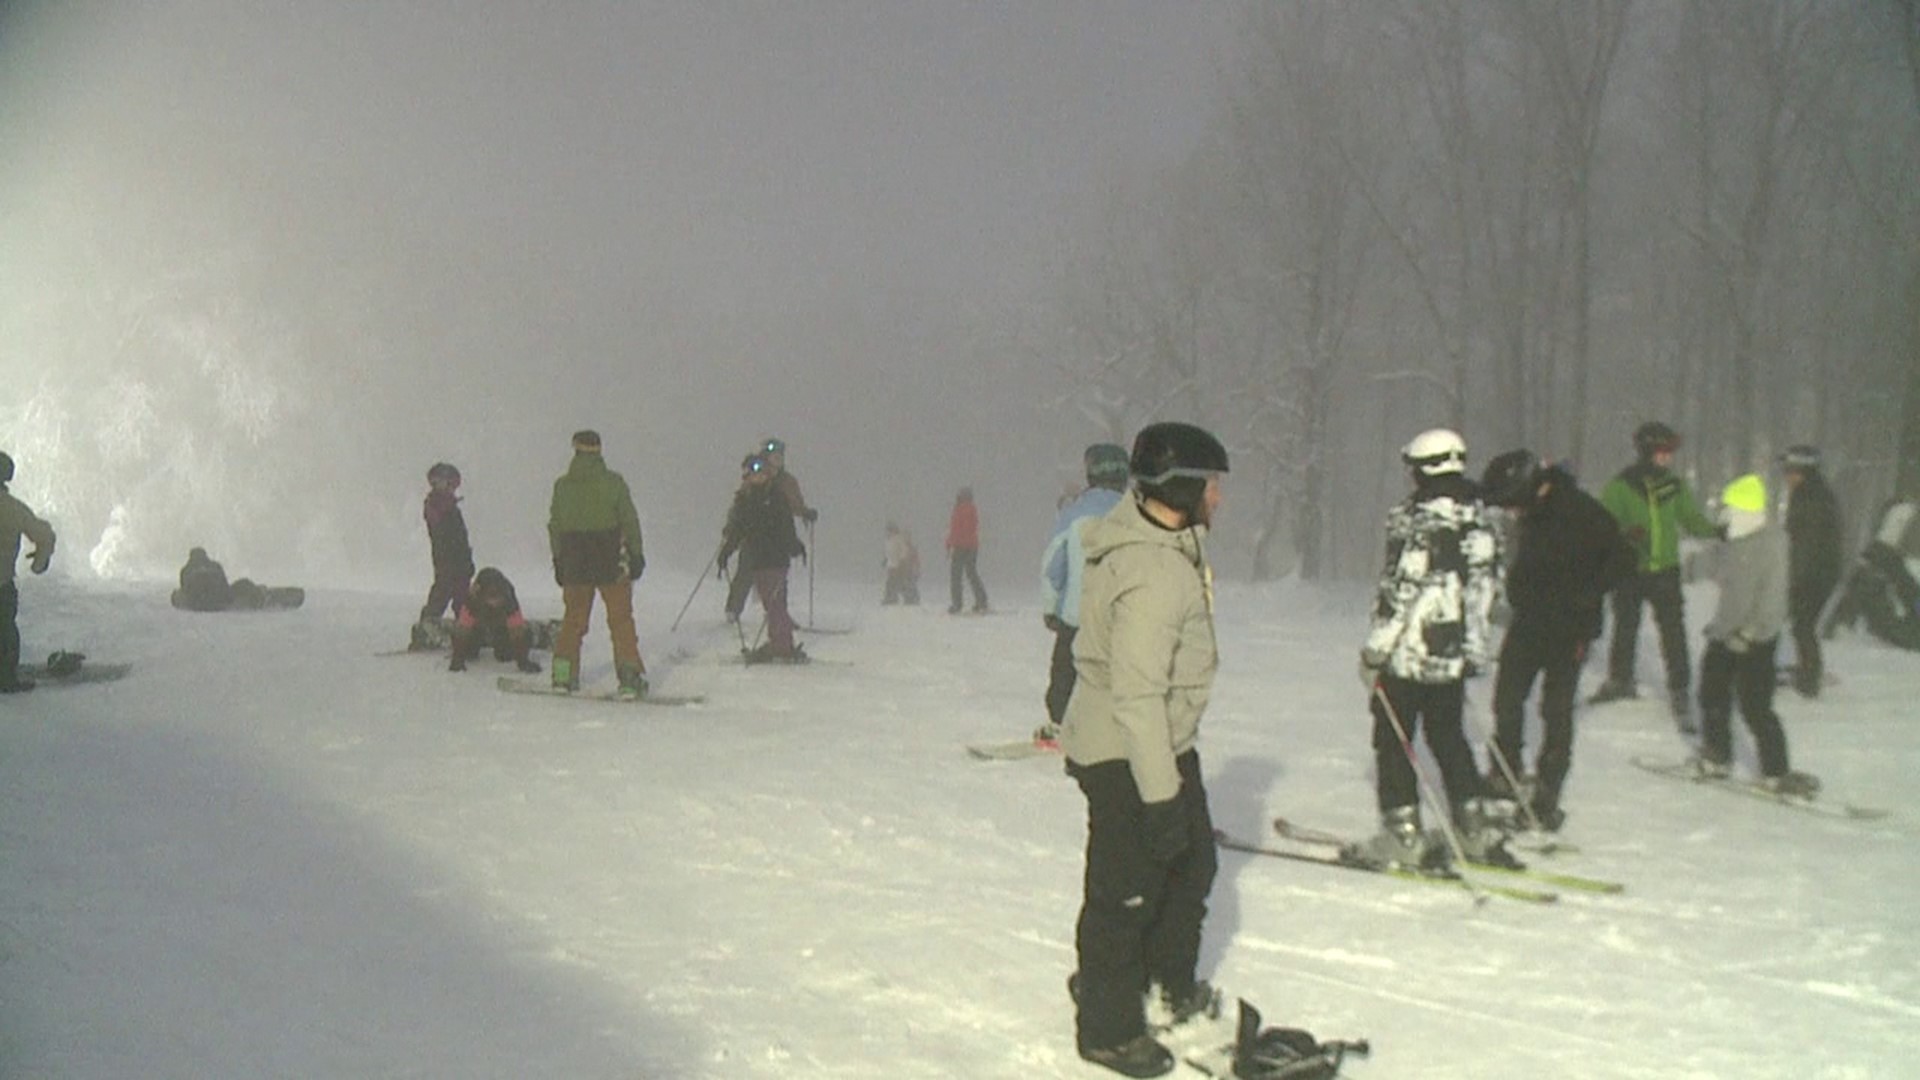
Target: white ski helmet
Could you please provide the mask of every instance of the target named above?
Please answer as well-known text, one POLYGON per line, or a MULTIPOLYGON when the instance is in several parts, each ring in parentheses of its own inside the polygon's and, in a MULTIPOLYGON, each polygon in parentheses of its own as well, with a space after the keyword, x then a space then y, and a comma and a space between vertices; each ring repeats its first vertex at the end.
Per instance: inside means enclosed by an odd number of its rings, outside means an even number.
POLYGON ((1403 461, 1420 475, 1429 477, 1463 473, 1467 449, 1463 438, 1452 429, 1436 428, 1419 433, 1402 450, 1403 461))

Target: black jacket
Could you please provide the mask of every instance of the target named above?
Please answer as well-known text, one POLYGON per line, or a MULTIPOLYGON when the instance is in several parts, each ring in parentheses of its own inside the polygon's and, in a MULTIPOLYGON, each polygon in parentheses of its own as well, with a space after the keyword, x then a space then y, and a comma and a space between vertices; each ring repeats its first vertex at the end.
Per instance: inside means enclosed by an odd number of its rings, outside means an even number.
POLYGON ((1836 496, 1819 471, 1809 470, 1803 474, 1803 481, 1791 491, 1784 523, 1789 540, 1789 581, 1792 588, 1829 592, 1839 579, 1844 553, 1841 519, 1836 496))
POLYGON ((514 587, 502 572, 492 566, 480 571, 473 581, 468 597, 466 607, 477 623, 484 625, 505 625, 508 619, 520 610, 514 587))
POLYGON ((1585 641, 1595 639, 1601 631, 1604 597, 1612 588, 1634 573, 1638 557, 1603 504, 1580 489, 1572 476, 1558 467, 1549 467, 1541 478, 1552 485, 1547 495, 1530 509, 1520 523, 1516 554, 1507 576, 1507 596, 1514 615, 1509 633, 1534 634, 1585 641))
POLYGON ((739 572, 746 573, 766 569, 785 569, 793 556, 805 552, 798 538, 790 505, 775 483, 767 483, 739 491, 729 513, 721 555, 723 561, 737 550, 740 554, 739 572))

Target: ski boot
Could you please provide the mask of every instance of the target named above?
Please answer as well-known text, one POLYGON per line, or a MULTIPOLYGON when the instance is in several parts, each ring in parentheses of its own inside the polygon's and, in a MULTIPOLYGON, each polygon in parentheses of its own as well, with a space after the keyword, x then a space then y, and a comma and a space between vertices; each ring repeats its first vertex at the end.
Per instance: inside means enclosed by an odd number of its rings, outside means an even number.
POLYGON ((1535 799, 1529 806, 1532 822, 1537 824, 1538 830, 1549 833, 1556 833, 1560 831, 1566 819, 1566 814, 1556 803, 1541 799, 1535 799))
POLYGON ((1694 716, 1690 692, 1687 687, 1676 687, 1669 690, 1669 705, 1678 730, 1682 735, 1690 737, 1697 736, 1700 730, 1694 716))
POLYGON ((1421 828, 1418 805, 1392 808, 1382 813, 1382 831, 1373 838, 1342 850, 1345 856, 1362 864, 1379 868, 1421 872, 1428 872, 1444 868, 1448 858, 1445 847, 1433 844, 1421 828))
POLYGON ((1143 1033, 1115 1046, 1096 1048, 1082 1046, 1078 1048, 1080 1056, 1088 1062, 1102 1066, 1128 1077, 1147 1078, 1162 1076, 1172 1071, 1177 1063, 1174 1055, 1149 1035, 1143 1033))
POLYGON ((619 671, 619 683, 618 696, 624 700, 637 700, 644 697, 650 689, 641 667, 622 667, 619 671))
POLYGON ((1636 685, 1630 681, 1623 682, 1608 679, 1589 697, 1588 703, 1594 705, 1603 704, 1615 701, 1637 699, 1639 695, 1636 685))
POLYGON ((1150 1024, 1161 1031, 1176 1028, 1196 1019, 1218 1019, 1221 1014, 1221 994, 1205 980, 1197 980, 1183 992, 1161 987, 1155 996, 1158 1003, 1153 1018, 1164 1022, 1150 1024))
POLYGON ((556 692, 572 694, 580 688, 575 668, 575 661, 567 658, 555 657, 552 661, 551 686, 556 692))
POLYGON ((1507 850, 1508 830, 1488 804, 1490 800, 1475 798, 1466 801, 1455 813, 1454 820, 1462 853, 1469 862, 1485 865, 1519 869, 1523 865, 1507 850))
POLYGON ((1702 781, 1715 781, 1727 779, 1731 773, 1730 763, 1699 755, 1689 760, 1694 780, 1702 781))
POLYGON ((1811 800, 1815 798, 1821 789, 1820 781, 1811 774, 1790 770, 1779 775, 1764 778, 1761 783, 1767 791, 1784 799, 1811 800))

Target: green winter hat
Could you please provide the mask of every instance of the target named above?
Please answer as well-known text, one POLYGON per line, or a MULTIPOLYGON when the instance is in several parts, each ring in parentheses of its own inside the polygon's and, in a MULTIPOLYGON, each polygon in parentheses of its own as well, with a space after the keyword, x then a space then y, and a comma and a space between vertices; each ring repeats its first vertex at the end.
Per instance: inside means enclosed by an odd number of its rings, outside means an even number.
POLYGON ((1750 473, 1737 478, 1724 488, 1721 497, 1723 505, 1730 509, 1754 512, 1765 512, 1767 505, 1767 495, 1764 483, 1760 476, 1750 473))

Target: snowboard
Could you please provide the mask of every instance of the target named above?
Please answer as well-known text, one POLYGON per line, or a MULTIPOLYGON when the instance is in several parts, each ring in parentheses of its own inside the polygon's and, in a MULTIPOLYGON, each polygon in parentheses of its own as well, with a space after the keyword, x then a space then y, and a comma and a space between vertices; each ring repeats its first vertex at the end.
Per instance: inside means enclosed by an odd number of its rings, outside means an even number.
POLYGON ((623 705, 681 706, 704 703, 704 695, 672 695, 653 693, 637 698, 623 697, 617 689, 584 689, 568 693, 554 688, 549 680, 541 678, 523 678, 511 676, 500 676, 497 680, 497 687, 504 692, 545 696, 554 698, 612 703, 623 705))
POLYGON ((127 675, 132 668, 132 663, 84 663, 77 671, 61 674, 50 674, 44 664, 22 664, 19 669, 19 676, 35 681, 39 689, 63 686, 115 681, 127 675))
POLYGON ((1015 740, 993 743, 969 744, 966 748, 969 755, 978 760, 993 761, 1023 760, 1029 758, 1060 755, 1061 751, 1057 743, 1043 743, 1030 738, 1022 740, 1015 740))

